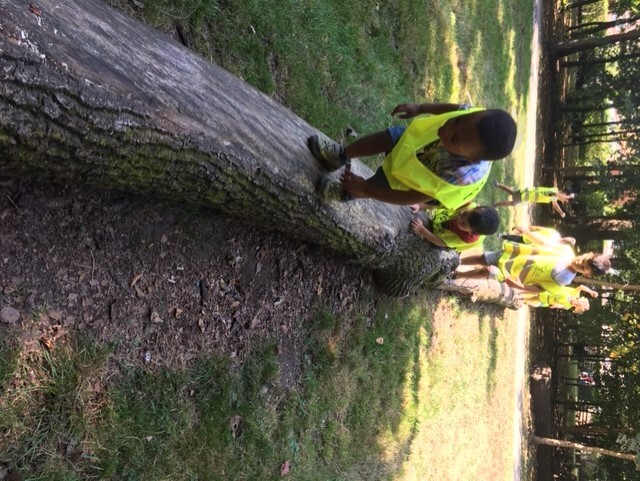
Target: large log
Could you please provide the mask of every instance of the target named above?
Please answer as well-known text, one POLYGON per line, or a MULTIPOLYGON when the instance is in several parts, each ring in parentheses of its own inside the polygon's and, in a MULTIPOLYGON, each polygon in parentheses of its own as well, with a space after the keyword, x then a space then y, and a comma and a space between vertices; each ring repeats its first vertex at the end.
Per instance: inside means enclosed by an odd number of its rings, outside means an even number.
MULTIPOLYGON (((457 263, 457 254, 435 249, 409 232, 410 209, 363 199, 347 203, 322 201, 312 192, 316 182, 324 173, 307 150, 304 139, 317 131, 289 110, 237 78, 151 28, 120 13, 99 0, 42 0, 36 4, 17 0, 0 0, 0 174, 63 183, 74 183, 121 190, 212 207, 265 228, 276 229, 303 240, 315 242, 360 265, 373 269, 382 288, 391 295, 408 295, 421 285, 436 285, 457 263)), ((355 161, 352 169, 363 176, 372 174, 364 164, 355 161)))

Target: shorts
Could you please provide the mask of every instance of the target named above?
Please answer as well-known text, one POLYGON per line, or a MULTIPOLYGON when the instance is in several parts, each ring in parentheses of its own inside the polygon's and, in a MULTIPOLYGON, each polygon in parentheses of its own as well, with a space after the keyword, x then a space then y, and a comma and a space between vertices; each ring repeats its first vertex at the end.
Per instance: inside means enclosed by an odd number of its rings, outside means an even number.
POLYGON ((387 129, 388 133, 390 134, 393 146, 395 146, 399 139, 402 135, 406 129, 406 127, 404 126, 392 126, 387 129))
POLYGON ((499 268, 498 267, 499 260, 503 253, 502 249, 501 251, 485 251, 483 255, 489 270, 489 278, 498 280, 502 281, 503 277, 499 268))
MULTIPOLYGON (((376 171, 374 175, 366 180, 376 185, 387 189, 391 189, 390 184, 381 166, 376 171)), ((399 139, 407 128, 403 126, 392 126, 387 129, 392 141, 393 146, 395 146, 399 139)))
POLYGON ((497 266, 499 260, 503 253, 502 249, 499 251, 485 251, 484 254, 484 259, 487 265, 497 266))

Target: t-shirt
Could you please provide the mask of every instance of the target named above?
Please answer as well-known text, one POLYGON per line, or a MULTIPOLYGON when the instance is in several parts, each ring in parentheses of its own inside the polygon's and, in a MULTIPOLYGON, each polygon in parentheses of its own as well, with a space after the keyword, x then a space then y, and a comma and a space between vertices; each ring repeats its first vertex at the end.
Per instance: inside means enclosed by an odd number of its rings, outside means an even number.
POLYGON ((472 184, 482 179, 491 170, 491 162, 482 160, 476 161, 470 161, 464 158, 450 153, 441 147, 439 140, 425 146, 422 151, 416 153, 417 159, 430 170, 447 183, 454 185, 467 185, 472 184))
POLYGON ((480 238, 480 234, 465 231, 460 228, 458 224, 457 219, 453 219, 443 223, 443 227, 449 230, 457 235, 460 239, 462 241, 468 244, 475 242, 480 238))
POLYGON ((551 275, 553 279, 558 285, 563 286, 570 284, 574 279, 576 277, 576 273, 568 269, 568 265, 565 261, 556 265, 553 269, 551 275))

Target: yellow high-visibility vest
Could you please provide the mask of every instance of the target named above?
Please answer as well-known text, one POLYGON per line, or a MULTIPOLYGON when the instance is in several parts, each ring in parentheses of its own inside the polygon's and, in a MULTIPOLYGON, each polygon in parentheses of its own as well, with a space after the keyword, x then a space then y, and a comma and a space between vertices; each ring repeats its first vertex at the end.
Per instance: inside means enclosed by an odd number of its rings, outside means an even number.
POLYGON ((577 298, 580 296, 580 292, 576 287, 561 286, 551 291, 545 291, 539 294, 540 307, 545 307, 561 305, 564 309, 570 309, 573 307, 571 303, 572 300, 577 298))
POLYGON ((537 246, 526 244, 521 244, 507 241, 503 243, 503 253, 498 262, 498 267, 504 276, 508 275, 513 278, 518 278, 523 285, 536 285, 548 291, 552 291, 560 287, 552 276, 552 272, 556 265, 561 262, 570 263, 575 256, 572 248, 566 245, 546 246, 537 246))
POLYGON ((520 189, 518 191, 520 198, 520 202, 543 203, 549 203, 556 199, 558 193, 558 189, 554 187, 542 187, 531 187, 520 189))
POLYGON ((485 236, 481 234, 478 239, 472 243, 467 243, 461 240, 459 236, 454 232, 448 229, 444 228, 443 224, 455 217, 460 213, 477 207, 477 203, 472 203, 467 206, 457 209, 449 209, 441 208, 435 209, 431 225, 433 233, 439 237, 449 248, 455 249, 459 252, 467 249, 482 246, 485 236))
MULTIPOLYGON (((536 234, 544 239, 545 245, 554 244, 559 244, 562 237, 560 233, 556 230, 552 228, 539 226, 529 226, 530 231, 536 234)), ((523 234, 522 236, 525 243, 530 244, 536 244, 529 235, 523 234)))
POLYGON ((466 110, 459 110, 436 115, 423 116, 415 118, 406 129, 392 150, 385 158, 382 165, 383 170, 391 188, 395 190, 414 190, 425 194, 437 200, 445 207, 449 209, 455 209, 474 199, 486 182, 489 175, 489 169, 485 176, 472 184, 464 185, 453 185, 443 180, 418 160, 416 154, 427 145, 439 140, 437 131, 446 121, 452 118, 484 110, 480 108, 473 108, 466 110))

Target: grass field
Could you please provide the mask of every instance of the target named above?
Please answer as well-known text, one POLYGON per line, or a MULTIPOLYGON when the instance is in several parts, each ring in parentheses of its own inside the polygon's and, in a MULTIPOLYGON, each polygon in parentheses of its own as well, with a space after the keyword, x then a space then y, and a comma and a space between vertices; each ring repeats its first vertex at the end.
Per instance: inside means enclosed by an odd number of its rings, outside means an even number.
MULTIPOLYGON (((317 300, 317 315, 310 323, 303 387, 294 392, 279 389, 277 353, 272 345, 257 346, 239 371, 230 370, 229 361, 207 356, 185 371, 162 369, 152 372, 133 367, 107 371, 112 346, 98 346, 90 339, 79 337, 52 352, 41 346, 22 347, 0 339, 0 468, 18 469, 34 480, 279 480, 283 461, 291 462, 290 480, 513 480, 514 321, 497 308, 477 306, 435 293, 422 293, 408 300, 378 299, 375 320, 356 315, 351 319, 336 318, 317 300)), ((156 0, 118 6, 171 33, 177 20, 194 34, 194 49, 289 106, 307 121, 339 140, 348 125, 360 134, 378 130, 392 123, 389 113, 397 103, 408 101, 453 101, 509 109, 522 126, 528 93, 532 3, 495 0, 373 1, 300 0, 264 1, 156 0)), ((510 181, 522 166, 522 144, 510 159, 496 164, 492 177, 510 181)), ((485 191, 483 201, 494 195, 485 191)))

